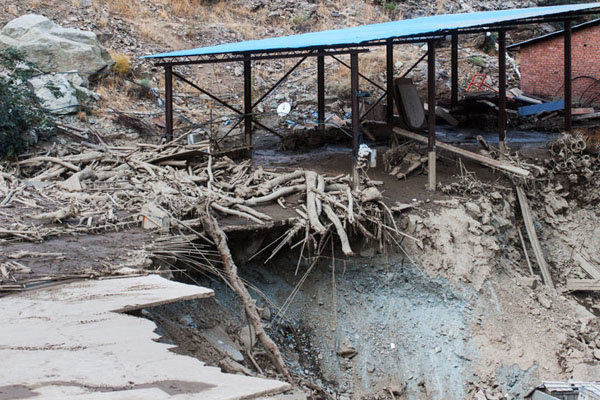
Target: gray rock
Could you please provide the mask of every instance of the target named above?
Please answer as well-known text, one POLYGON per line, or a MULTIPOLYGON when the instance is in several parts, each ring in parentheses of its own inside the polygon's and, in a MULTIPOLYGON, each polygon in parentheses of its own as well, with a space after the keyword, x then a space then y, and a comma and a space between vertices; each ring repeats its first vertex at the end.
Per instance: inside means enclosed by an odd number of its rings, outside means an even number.
POLYGON ((482 214, 481 208, 476 203, 472 202, 467 202, 465 205, 466 210, 468 214, 472 216, 473 218, 477 219, 481 218, 482 214))
POLYGON ((356 349, 355 349, 350 340, 347 336, 342 341, 339 348, 338 353, 341 356, 347 358, 353 358, 357 353, 356 349))
POLYGON ((28 84, 32 90, 40 100, 43 107, 49 110, 53 113, 62 115, 77 112, 79 108, 79 101, 76 95, 76 90, 68 80, 64 74, 58 74, 56 75, 43 75, 29 79, 28 84))
POLYGON ((35 64, 38 68, 47 73, 54 72, 64 72, 74 70, 94 74, 115 64, 108 52, 99 42, 95 34, 91 32, 68 28, 63 28, 41 15, 27 14, 11 21, 0 30, 0 50, 11 46, 21 52, 27 60, 35 64))
POLYGON ((523 285, 528 288, 533 289, 537 288, 538 284, 538 281, 536 277, 530 276, 532 277, 523 277, 522 280, 523 285))

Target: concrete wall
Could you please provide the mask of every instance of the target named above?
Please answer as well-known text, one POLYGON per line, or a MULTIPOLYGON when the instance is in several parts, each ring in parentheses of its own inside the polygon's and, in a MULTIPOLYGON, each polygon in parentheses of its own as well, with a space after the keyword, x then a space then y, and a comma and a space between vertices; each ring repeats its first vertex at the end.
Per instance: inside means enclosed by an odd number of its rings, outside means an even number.
MULTIPOLYGON (((521 71, 521 88, 524 92, 546 98, 559 99, 564 96, 564 57, 563 59, 564 39, 562 35, 522 47, 520 51, 521 71)), ((585 102, 593 97, 598 97, 594 104, 600 104, 600 82, 592 88, 587 89, 594 81, 588 78, 574 78, 582 76, 590 76, 600 80, 600 25, 599 25, 572 32, 572 60, 573 98, 574 103, 585 102)))

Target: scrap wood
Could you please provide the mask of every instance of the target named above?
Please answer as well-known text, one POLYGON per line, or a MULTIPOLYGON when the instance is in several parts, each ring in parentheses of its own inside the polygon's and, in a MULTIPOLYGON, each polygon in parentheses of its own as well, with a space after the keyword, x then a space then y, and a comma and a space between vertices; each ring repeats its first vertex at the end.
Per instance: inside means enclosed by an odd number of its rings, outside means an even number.
POLYGON ((49 162, 62 165, 64 167, 72 170, 76 172, 80 172, 80 168, 62 159, 55 157, 41 156, 37 156, 39 157, 34 157, 29 159, 23 160, 18 162, 19 165, 28 166, 35 166, 40 164, 44 162, 49 162))
MULTIPOLYGON (((489 167, 496 168, 505 172, 508 172, 520 176, 527 177, 531 176, 529 171, 504 161, 497 160, 459 148, 436 140, 435 146, 441 149, 446 150, 467 158, 471 159, 489 167)), ((428 138, 400 128, 393 128, 393 132, 398 135, 402 136, 424 143, 428 143, 428 138)))
POLYGON ((574 253, 572 257, 575 262, 587 273, 595 280, 600 280, 600 269, 588 261, 579 253, 574 253))
POLYGON ((567 279, 567 291, 600 291, 600 279, 567 279))
POLYGON ((78 209, 72 204, 66 207, 65 207, 53 212, 41 213, 42 214, 31 215, 30 218, 37 220, 47 220, 61 222, 61 221, 78 215, 78 209))
POLYGON ((538 239, 530 209, 524 190, 521 186, 516 186, 516 190, 527 233, 529 237, 533 250, 545 284, 553 288, 553 282, 538 239))

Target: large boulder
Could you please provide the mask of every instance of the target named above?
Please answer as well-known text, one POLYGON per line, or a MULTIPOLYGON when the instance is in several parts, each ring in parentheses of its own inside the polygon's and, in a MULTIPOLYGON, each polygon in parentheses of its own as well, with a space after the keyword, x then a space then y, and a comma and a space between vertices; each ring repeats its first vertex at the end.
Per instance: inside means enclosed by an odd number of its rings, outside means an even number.
POLYGON ((29 79, 28 82, 32 90, 40 100, 43 107, 55 114, 70 114, 78 111, 79 107, 79 102, 75 90, 67 78, 63 73, 56 75, 43 75, 29 79))
POLYGON ((0 49, 11 47, 16 48, 29 61, 35 64, 41 70, 45 73, 75 71, 93 75, 115 64, 108 52, 99 42, 95 34, 91 32, 68 28, 63 28, 44 16, 29 14, 20 17, 11 21, 0 30, 0 49))

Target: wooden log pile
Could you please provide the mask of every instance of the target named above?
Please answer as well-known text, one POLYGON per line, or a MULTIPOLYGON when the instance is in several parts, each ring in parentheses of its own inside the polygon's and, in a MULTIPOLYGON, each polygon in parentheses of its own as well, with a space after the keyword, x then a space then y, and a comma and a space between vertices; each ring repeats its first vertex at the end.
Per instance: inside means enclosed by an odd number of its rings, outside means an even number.
MULTIPOLYGON (((408 236, 397 230, 391 210, 383 203, 380 191, 367 180, 364 191, 351 191, 348 175, 328 176, 310 170, 280 171, 253 167, 250 160, 235 162, 228 158, 212 156, 207 143, 184 146, 178 143, 182 137, 164 145, 140 144, 117 147, 108 145, 101 140, 97 144, 85 142, 56 145, 36 154, 28 154, 13 160, 0 162, 0 241, 18 240, 41 241, 52 236, 122 228, 145 221, 144 225, 185 239, 186 250, 169 251, 156 245, 149 253, 163 259, 169 258, 173 265, 182 260, 199 267, 198 257, 204 259, 204 270, 220 276, 240 297, 247 315, 279 373, 291 381, 277 348, 264 332, 257 309, 239 277, 227 244, 225 230, 232 228, 231 218, 237 229, 251 230, 275 223, 274 211, 286 210, 289 229, 271 251, 269 260, 286 247, 301 246, 301 255, 316 261, 323 252, 327 244, 337 240, 344 256, 354 255, 350 238, 354 234, 382 243, 386 241, 398 243, 399 236, 408 236), (201 249, 195 248, 189 236, 202 241, 201 249), (229 221, 227 226, 221 226, 224 219, 229 221)), ((10 281, 10 290, 24 289, 23 283, 14 279, 15 264, 10 263, 0 275, 10 281)), ((56 276, 57 280, 74 278, 56 276)))

